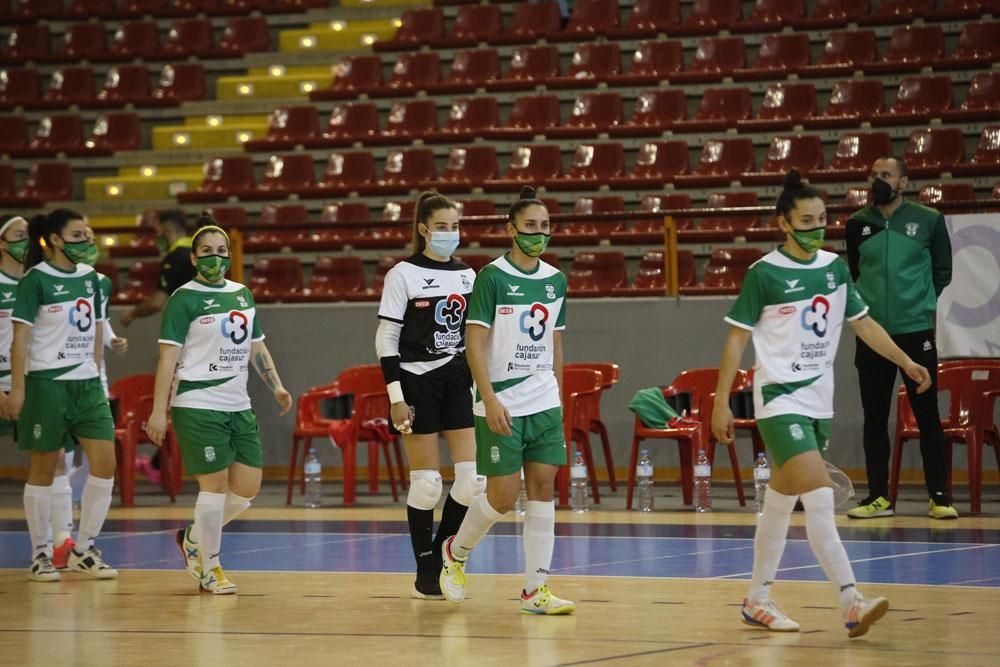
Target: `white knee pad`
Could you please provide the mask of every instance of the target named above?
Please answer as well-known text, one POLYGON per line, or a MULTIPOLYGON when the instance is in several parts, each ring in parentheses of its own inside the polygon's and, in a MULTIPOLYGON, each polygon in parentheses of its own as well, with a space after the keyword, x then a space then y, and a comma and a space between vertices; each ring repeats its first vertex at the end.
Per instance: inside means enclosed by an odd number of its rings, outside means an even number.
POLYGON ((438 470, 412 470, 410 474, 410 485, 406 503, 415 509, 426 510, 434 510, 442 494, 443 486, 441 475, 438 470))
POLYGON ((486 477, 477 475, 473 464, 472 469, 468 470, 463 466, 456 465, 455 480, 451 489, 450 494, 457 502, 467 507, 471 505, 474 499, 485 492, 486 488, 486 477))

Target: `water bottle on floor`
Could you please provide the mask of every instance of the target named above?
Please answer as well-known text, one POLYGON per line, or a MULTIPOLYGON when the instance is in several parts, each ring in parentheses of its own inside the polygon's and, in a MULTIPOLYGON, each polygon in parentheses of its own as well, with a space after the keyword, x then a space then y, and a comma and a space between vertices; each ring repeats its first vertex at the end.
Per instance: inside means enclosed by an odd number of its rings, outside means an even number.
POLYGON ((706 454, 705 450, 699 450, 694 465, 694 499, 695 511, 700 513, 711 511, 711 465, 706 454))
POLYGON ((756 511, 758 515, 762 514, 763 510, 766 491, 770 478, 770 469, 765 455, 762 451, 758 456, 754 464, 755 500, 756 511))
POLYGON ((653 489, 653 467, 648 450, 641 450, 636 469, 636 478, 638 494, 638 499, 637 510, 643 512, 652 512, 654 508, 653 489))
POLYGON ((310 448, 304 462, 304 470, 306 490, 305 499, 305 506, 308 508, 318 508, 321 504, 321 485, 322 467, 314 448, 310 448))
POLYGON ((524 471, 523 467, 520 471, 520 490, 517 498, 515 502, 515 511, 517 515, 524 515, 526 512, 527 498, 524 471))
POLYGON ((588 511, 588 480, 587 467, 583 455, 578 449, 574 455, 573 462, 571 468, 571 493, 570 500, 571 508, 574 513, 583 513, 588 511))

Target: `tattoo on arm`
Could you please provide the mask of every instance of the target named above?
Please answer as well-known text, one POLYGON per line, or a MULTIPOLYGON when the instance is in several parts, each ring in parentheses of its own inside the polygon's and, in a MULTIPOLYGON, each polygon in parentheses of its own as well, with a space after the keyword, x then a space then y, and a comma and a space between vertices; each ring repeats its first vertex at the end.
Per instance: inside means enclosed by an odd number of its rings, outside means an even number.
POLYGON ((280 381, 270 355, 265 351, 261 350, 256 353, 253 360, 254 366, 261 378, 272 391, 280 386, 280 381))

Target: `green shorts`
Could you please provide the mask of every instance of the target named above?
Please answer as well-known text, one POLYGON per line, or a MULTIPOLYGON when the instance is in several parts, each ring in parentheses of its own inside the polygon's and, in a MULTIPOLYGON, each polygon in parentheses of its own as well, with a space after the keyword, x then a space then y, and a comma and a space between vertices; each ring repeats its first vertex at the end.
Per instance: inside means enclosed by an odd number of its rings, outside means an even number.
POLYGON ((830 437, 832 419, 817 419, 800 415, 788 414, 757 420, 757 426, 768 452, 777 466, 781 467, 790 459, 800 454, 811 451, 823 451, 830 437))
POLYGON ((72 449, 73 437, 85 439, 114 441, 114 425, 107 397, 98 378, 82 380, 54 380, 27 375, 25 385, 25 400, 17 422, 18 444, 20 449, 38 452, 50 452, 65 448, 72 449))
POLYGON ((204 475, 218 472, 237 462, 256 468, 262 468, 262 451, 258 424, 253 410, 231 412, 179 407, 173 407, 171 413, 172 420, 182 458, 187 472, 193 475, 204 475))
POLYGON ((487 477, 505 476, 518 472, 526 461, 549 464, 557 466, 567 465, 567 453, 563 425, 563 413, 560 406, 531 415, 512 418, 511 436, 498 435, 490 430, 485 417, 475 416, 475 431, 477 448, 477 472, 487 477))

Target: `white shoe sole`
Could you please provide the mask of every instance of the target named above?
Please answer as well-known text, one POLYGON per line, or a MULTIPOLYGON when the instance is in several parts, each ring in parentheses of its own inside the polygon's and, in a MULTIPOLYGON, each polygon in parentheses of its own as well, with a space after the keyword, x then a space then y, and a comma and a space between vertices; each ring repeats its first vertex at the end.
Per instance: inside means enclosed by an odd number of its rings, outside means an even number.
POLYGON ((889 609, 889 601, 883 598, 863 616, 859 619, 859 623, 853 628, 849 630, 849 638, 854 638, 866 635, 871 626, 883 617, 889 609))
POLYGON ((42 583, 50 583, 59 582, 61 578, 60 574, 57 572, 52 575, 37 575, 33 573, 29 573, 29 577, 31 581, 42 583))
POLYGON ((847 513, 848 518, 853 519, 860 519, 860 520, 877 518, 884 517, 890 517, 894 516, 894 510, 888 509, 890 510, 883 510, 875 513, 862 516, 854 515, 850 513, 847 513))
POLYGON ((82 572, 88 575, 92 578, 100 580, 106 580, 115 579, 118 577, 118 573, 115 569, 107 570, 101 570, 93 571, 77 567, 73 567, 72 564, 69 568, 70 570, 82 572))
POLYGON ((410 593, 410 597, 414 599, 429 600, 444 600, 446 599, 444 595, 431 595, 422 593, 417 589, 415 584, 413 584, 410 593))

